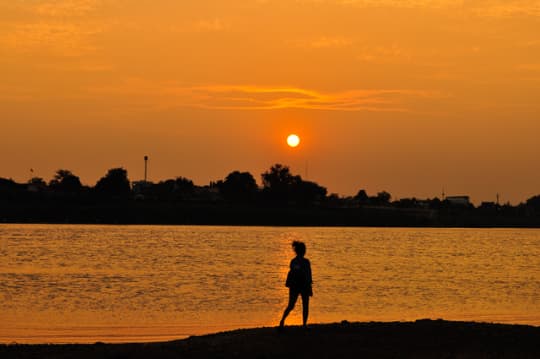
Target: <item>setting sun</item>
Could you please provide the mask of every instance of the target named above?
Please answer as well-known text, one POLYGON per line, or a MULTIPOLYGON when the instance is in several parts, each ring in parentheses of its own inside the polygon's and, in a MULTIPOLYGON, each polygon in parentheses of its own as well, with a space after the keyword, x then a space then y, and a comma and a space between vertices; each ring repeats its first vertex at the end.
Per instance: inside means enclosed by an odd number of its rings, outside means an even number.
POLYGON ((294 134, 290 134, 287 138, 287 143, 290 147, 294 147, 293 148, 298 146, 300 142, 300 139, 298 135, 294 134))
POLYGON ((121 356, 168 357, 172 353, 197 359, 234 353, 238 358, 287 356, 301 349, 313 359, 334 355, 349 357, 360 351, 381 356, 448 356, 449 351, 468 357, 540 357, 540 262, 540 165, 540 63, 540 0, 140 0, 0 0, 0 305, 0 358, 121 356))

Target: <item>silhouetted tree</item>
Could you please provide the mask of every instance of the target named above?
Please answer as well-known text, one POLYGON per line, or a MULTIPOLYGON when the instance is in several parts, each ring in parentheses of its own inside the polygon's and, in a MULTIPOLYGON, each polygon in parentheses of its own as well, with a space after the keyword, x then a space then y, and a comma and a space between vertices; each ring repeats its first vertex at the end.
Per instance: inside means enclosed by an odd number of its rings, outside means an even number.
POLYGON ((11 179, 1 178, 0 179, 0 199, 7 198, 13 198, 18 194, 16 193, 22 192, 25 188, 25 186, 17 183, 11 179))
POLYGON ((189 179, 184 177, 177 177, 174 182, 174 192, 182 196, 189 196, 193 194, 195 189, 195 186, 192 180, 189 179))
POLYGON ((35 192, 33 193, 45 191, 47 189, 47 185, 45 181, 42 178, 38 177, 33 177, 28 181, 27 190, 30 192, 35 192))
POLYGON ((0 189, 5 190, 10 190, 16 187, 17 187, 17 183, 12 179, 2 178, 0 178, 0 189))
POLYGON ((28 184, 30 184, 38 186, 44 186, 46 187, 47 185, 43 178, 39 177, 32 177, 28 182, 28 184))
POLYGON ((413 208, 418 206, 418 200, 417 202, 416 198, 403 198, 392 203, 393 205, 394 206, 398 208, 413 208))
POLYGON ((129 197, 131 193, 130 182, 127 176, 127 171, 123 168, 114 168, 108 170, 108 173, 97 182, 95 188, 96 192, 102 195, 110 197, 114 197, 125 198, 129 197))
POLYGON ((437 196, 429 201, 429 208, 434 209, 440 209, 442 206, 442 202, 437 196))
POLYGON ((538 195, 530 198, 526 201, 526 205, 532 208, 536 211, 540 211, 540 195, 538 195))
POLYGON ((175 181, 174 179, 168 179, 155 184, 148 182, 141 182, 141 185, 137 184, 137 189, 141 188, 139 191, 147 198, 153 198, 161 200, 170 200, 174 199, 175 181))
POLYGON ((326 197, 326 205, 329 207, 337 207, 341 206, 343 201, 341 197, 336 193, 332 193, 326 197))
POLYGON ((391 197, 391 196, 388 192, 384 191, 380 191, 375 197, 370 197, 371 202, 372 202, 379 205, 384 205, 389 204, 391 197))
POLYGON ((83 187, 78 176, 75 176, 71 171, 63 169, 58 169, 53 179, 49 183, 49 188, 56 192, 66 192, 73 193, 80 192, 83 188, 83 187))
POLYGON ((263 192, 266 198, 273 201, 283 201, 294 202, 300 204, 312 204, 320 201, 326 197, 327 189, 314 182, 307 181, 303 181, 300 175, 291 175, 289 167, 280 164, 276 164, 270 168, 270 170, 262 174, 263 188, 263 192))
POLYGON ((290 173, 289 167, 280 164, 276 164, 267 171, 262 174, 263 190, 267 197, 272 200, 282 201, 285 200, 292 200, 292 192, 295 185, 302 181, 300 176, 295 176, 290 173))
POLYGON ((321 201, 325 198, 327 193, 327 189, 321 186, 314 182, 308 181, 303 181, 301 180, 297 183, 293 183, 293 197, 299 202, 303 204, 313 204, 321 201))
POLYGON ((133 188, 138 192, 137 195, 142 195, 147 199, 171 200, 184 199, 194 196, 193 195, 195 188, 193 181, 183 177, 178 177, 174 179, 168 179, 155 184, 148 182, 137 183, 136 187, 133 188))
POLYGON ((234 171, 229 174, 224 181, 220 181, 218 184, 219 191, 224 198, 231 201, 243 202, 253 200, 257 193, 258 187, 254 178, 249 172, 244 172, 234 171))
POLYGON ((274 190, 278 189, 285 188, 295 183, 300 179, 299 176, 293 176, 290 171, 290 168, 281 164, 276 164, 267 171, 262 174, 263 187, 274 190))
POLYGON ((369 197, 364 189, 360 189, 354 198, 357 202, 361 204, 365 204, 369 202, 369 197))

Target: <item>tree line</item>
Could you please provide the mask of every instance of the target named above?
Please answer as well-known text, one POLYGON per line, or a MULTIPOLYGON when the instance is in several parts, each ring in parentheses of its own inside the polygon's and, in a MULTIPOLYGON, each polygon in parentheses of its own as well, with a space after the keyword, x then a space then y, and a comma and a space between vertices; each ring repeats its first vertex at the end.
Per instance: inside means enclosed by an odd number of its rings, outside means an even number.
MULTIPOLYGON (((10 179, 0 178, 0 199, 18 197, 23 193, 29 197, 37 195, 53 198, 93 197, 97 199, 132 200, 160 200, 175 201, 188 200, 192 201, 201 200, 226 201, 236 203, 250 203, 263 202, 279 204, 311 206, 326 205, 341 207, 368 206, 390 206, 398 208, 412 208, 419 207, 437 209, 452 204, 435 196, 431 199, 421 200, 414 198, 404 198, 392 201, 392 195, 385 190, 371 196, 362 188, 354 196, 343 197, 336 194, 329 194, 326 188, 315 182, 305 180, 299 175, 293 174, 288 166, 276 163, 261 175, 262 186, 258 186, 254 176, 250 172, 233 171, 224 178, 204 186, 198 186, 190 179, 183 177, 163 180, 157 183, 142 181, 130 182, 127 170, 121 167, 111 169, 92 186, 83 185, 79 177, 68 169, 58 169, 48 184, 43 178, 33 177, 26 183, 18 183, 10 179)), ((540 210, 540 194, 517 206, 526 206, 540 210)), ((513 207, 509 204, 501 206, 493 203, 485 204, 479 207, 513 207)), ((474 208, 474 204, 467 204, 467 208, 474 208)))
POLYGON ((467 201, 458 204, 446 198, 417 199, 413 198, 394 199, 388 191, 381 191, 371 196, 362 188, 353 196, 341 196, 328 192, 325 187, 292 173, 289 167, 282 164, 275 164, 260 175, 261 185, 257 184, 254 176, 250 172, 233 171, 223 179, 201 186, 184 177, 178 177, 157 182, 130 181, 127 170, 121 167, 109 169, 93 186, 83 185, 79 177, 69 170, 59 169, 47 183, 43 178, 34 177, 25 183, 18 183, 10 179, 0 178, 0 221, 14 222, 33 222, 128 223, 273 224, 337 225, 494 226, 540 226, 540 195, 534 196, 515 206, 490 202, 476 207, 467 201))
POLYGON ((314 182, 303 180, 301 176, 292 174, 289 167, 277 163, 261 175, 263 186, 259 187, 253 175, 248 172, 234 171, 227 175, 225 179, 216 181, 204 186, 198 186, 190 179, 183 177, 177 177, 173 179, 167 179, 156 183, 143 181, 131 182, 128 177, 128 171, 123 168, 112 168, 92 186, 83 185, 79 177, 69 170, 65 169, 58 169, 49 183, 39 177, 33 177, 26 183, 17 183, 11 179, 0 178, 0 198, 27 197, 37 196, 57 199, 70 198, 94 197, 99 200, 111 199, 118 200, 162 200, 169 201, 188 200, 192 201, 201 200, 208 200, 250 203, 263 201, 281 203, 310 204, 319 203, 324 200, 327 194, 327 189, 314 182))

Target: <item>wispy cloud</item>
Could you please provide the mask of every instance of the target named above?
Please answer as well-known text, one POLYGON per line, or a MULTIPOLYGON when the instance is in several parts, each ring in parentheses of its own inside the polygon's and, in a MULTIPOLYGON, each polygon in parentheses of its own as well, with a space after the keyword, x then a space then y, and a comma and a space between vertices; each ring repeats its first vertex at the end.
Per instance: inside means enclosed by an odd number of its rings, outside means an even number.
POLYGON ((41 22, 39 23, 22 24, 12 26, 9 30, 0 35, 0 44, 11 49, 23 52, 29 52, 40 49, 62 55, 71 56, 76 56, 96 50, 86 41, 89 36, 94 35, 102 31, 102 27, 97 26, 81 25, 57 22, 41 22))
POLYGON ((526 16, 540 16, 540 2, 536 0, 493 0, 491 1, 486 1, 482 2, 478 5, 473 2, 466 7, 473 13, 482 16, 499 18, 503 17, 526 16))
POLYGON ((223 20, 215 18, 216 19, 206 20, 200 20, 194 23, 192 27, 194 30, 204 32, 212 32, 221 31, 225 29, 227 27, 223 20))
POLYGON ((540 2, 537 0, 477 0, 473 1, 437 0, 297 0, 298 3, 314 3, 319 4, 323 3, 364 8, 382 8, 386 7, 408 9, 414 8, 431 9, 456 9, 476 15, 486 17, 492 17, 529 16, 540 16, 540 2))
POLYGON ((314 48, 339 48, 346 47, 352 44, 353 42, 352 40, 347 38, 341 37, 330 37, 324 36, 310 42, 309 45, 314 48))
POLYGON ((297 48, 320 49, 334 49, 343 48, 351 46, 354 42, 352 39, 340 36, 321 36, 315 38, 304 40, 292 40, 286 41, 287 44, 297 48))
POLYGON ((456 6, 456 0, 297 0, 298 3, 325 3, 342 5, 346 6, 369 7, 386 7, 409 8, 417 8, 421 7, 426 8, 438 8, 456 6))
POLYGON ((112 0, 22 0, 20 1, 10 1, 7 5, 1 4, 0 8, 7 6, 8 14, 4 19, 0 18, 0 46, 7 48, 14 52, 21 52, 25 53, 37 51, 56 55, 71 56, 80 56, 95 50, 94 42, 90 40, 91 36, 103 32, 109 22, 102 17, 95 16, 100 9, 101 5, 112 0))
POLYGON ((315 110, 350 111, 402 111, 406 110, 397 98, 406 95, 412 95, 411 91, 397 90, 355 90, 331 93, 292 87, 269 87, 247 86, 206 86, 202 87, 195 87, 191 89, 199 100, 204 99, 205 101, 192 104, 200 107, 220 109, 249 110, 269 110, 293 108, 315 110))
POLYGON ((372 47, 365 46, 361 49, 357 57, 359 61, 371 63, 388 63, 396 61, 402 62, 406 61, 410 61, 412 57, 411 53, 403 48, 395 44, 385 46, 370 46, 372 47))
POLYGON ((97 9, 103 2, 103 0, 59 0, 55 1, 47 0, 42 0, 33 5, 32 9, 38 14, 46 16, 59 17, 82 16, 87 14, 97 9))
POLYGON ((219 85, 183 87, 168 83, 157 84, 134 79, 120 85, 92 89, 95 94, 110 94, 134 96, 144 98, 149 103, 161 108, 180 107, 188 107, 221 110, 264 110, 297 109, 336 111, 390 111, 397 112, 412 111, 407 105, 409 98, 431 98, 439 96, 436 92, 401 89, 359 89, 336 92, 327 92, 295 87, 272 87, 245 85, 219 85))
POLYGON ((167 25, 163 27, 166 31, 174 33, 206 33, 219 32, 224 31, 230 28, 230 24, 222 19, 218 18, 212 18, 208 19, 202 19, 191 21, 186 21, 172 25, 167 25))
POLYGON ((540 72, 540 63, 531 63, 529 64, 523 64, 517 65, 517 67, 516 68, 521 71, 534 72, 540 72))

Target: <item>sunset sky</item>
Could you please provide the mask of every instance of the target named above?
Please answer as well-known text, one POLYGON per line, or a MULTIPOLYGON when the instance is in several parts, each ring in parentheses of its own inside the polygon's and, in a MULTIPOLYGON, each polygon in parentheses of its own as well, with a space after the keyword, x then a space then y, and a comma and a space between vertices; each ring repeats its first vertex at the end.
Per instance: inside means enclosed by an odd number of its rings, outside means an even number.
POLYGON ((540 0, 434 0, 228 0, 219 1, 129 0, 0 0, 0 176, 23 182, 29 180, 31 167, 35 175, 50 180, 58 168, 68 169, 80 176, 83 183, 91 186, 112 167, 126 167, 131 180, 143 179, 143 155, 149 155, 149 180, 156 181, 184 175, 200 185, 223 178, 233 170, 250 171, 260 183, 260 174, 275 163, 289 164, 294 172, 310 179, 341 195, 354 195, 362 187, 371 195, 385 189, 395 197, 439 197, 443 188, 448 195, 469 194, 474 202, 494 201, 498 192, 502 202, 518 203, 540 192, 540 0), (286 136, 296 132, 303 142, 295 149, 287 147, 286 136))

